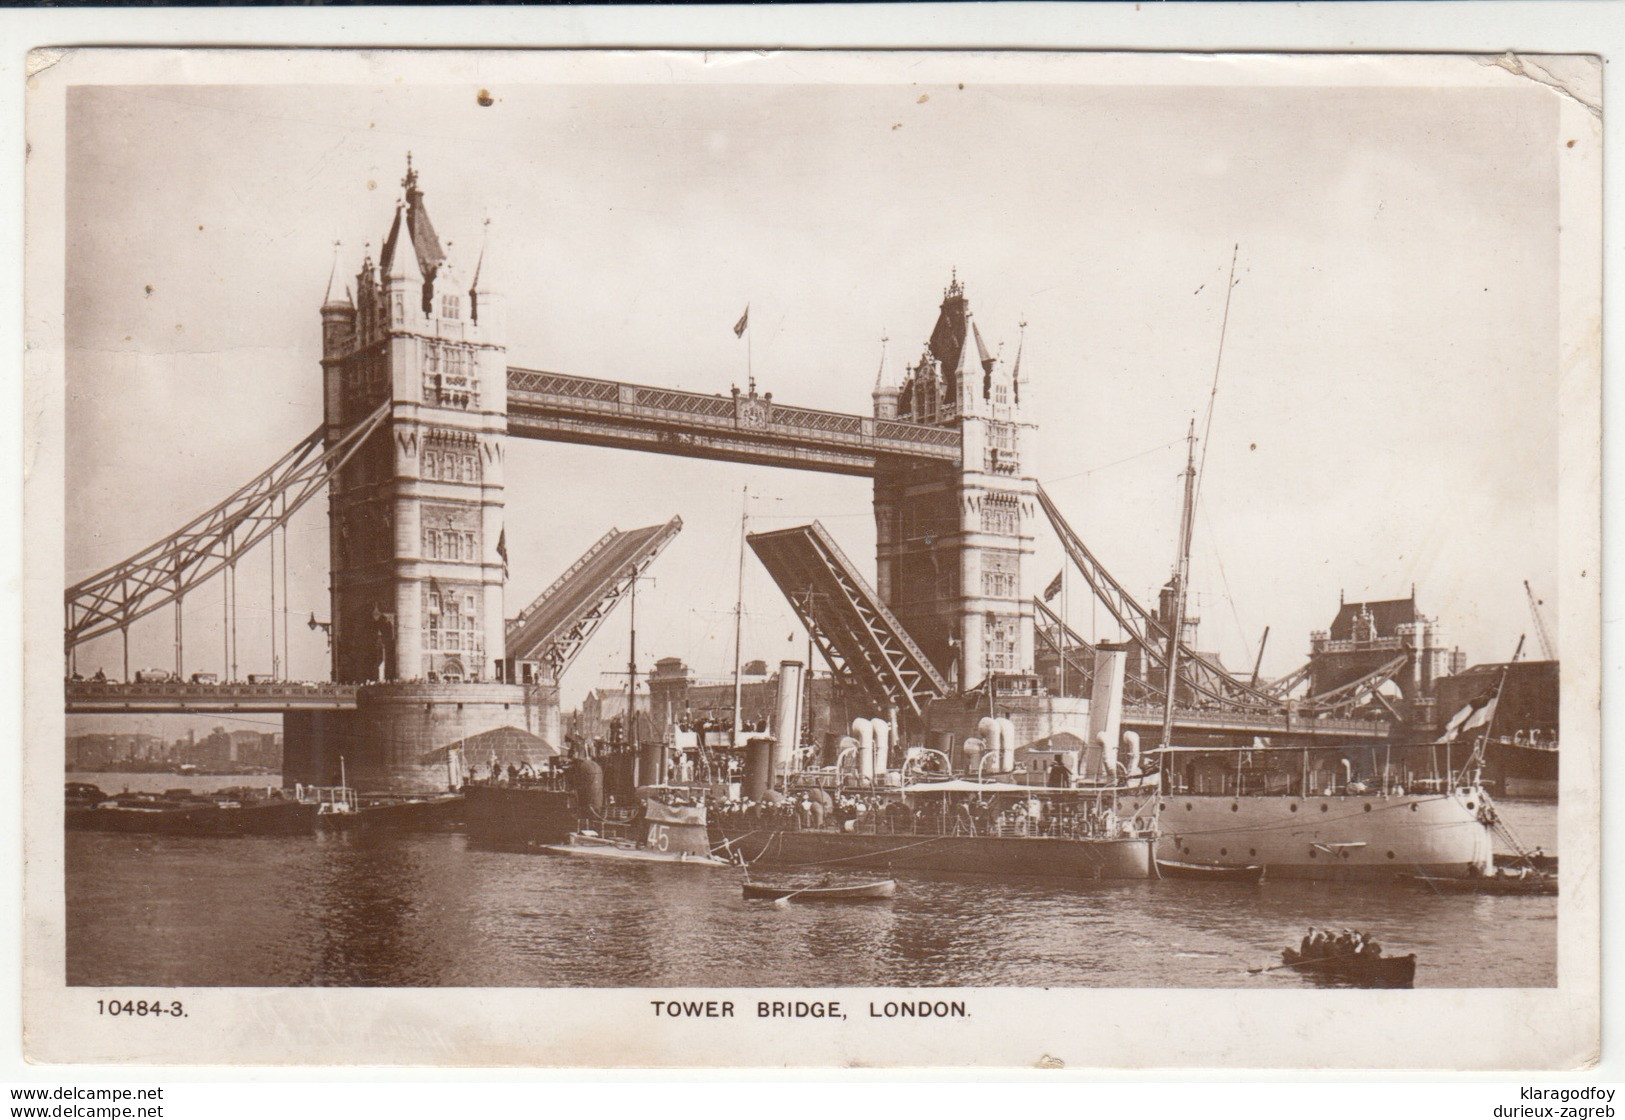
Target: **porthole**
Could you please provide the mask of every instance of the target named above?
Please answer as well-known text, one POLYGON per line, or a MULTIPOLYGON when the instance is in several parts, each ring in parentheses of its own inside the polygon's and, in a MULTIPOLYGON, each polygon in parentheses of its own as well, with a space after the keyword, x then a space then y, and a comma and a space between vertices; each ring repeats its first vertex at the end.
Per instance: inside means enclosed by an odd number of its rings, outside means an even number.
POLYGON ((1318 854, 1317 849, 1311 848, 1309 855, 1311 859, 1316 858, 1318 854))
POLYGON ((1475 806, 1473 802, 1470 801, 1466 803, 1466 810, 1470 811, 1474 810, 1475 806))
POLYGON ((1419 804, 1415 802, 1410 803, 1410 808, 1412 812, 1417 812, 1419 809, 1419 804))
POLYGON ((1167 807, 1166 803, 1163 802, 1159 802, 1159 811, 1166 811, 1167 807))
POLYGON ((1386 855, 1389 860, 1392 860, 1396 858, 1396 853, 1392 851, 1387 851, 1386 855))
POLYGON ((1364 811, 1368 813, 1372 811, 1372 806, 1369 804, 1364 804, 1364 811))
POLYGON ((1344 859, 1348 859, 1350 855, 1349 849, 1340 849, 1338 853, 1339 857, 1344 859))
POLYGON ((1320 811, 1323 813, 1329 812, 1329 805, 1323 803, 1320 807, 1320 811))
POLYGON ((1233 803, 1231 807, 1231 812, 1239 812, 1239 803, 1233 803))
POLYGON ((1188 845, 1182 849, 1183 854, 1187 855, 1191 855, 1191 849, 1188 845))
POLYGON ((1223 856, 1228 854, 1227 848, 1221 847, 1220 851, 1220 855, 1223 856))
POLYGON ((1249 856, 1256 856, 1257 852, 1256 848, 1249 848, 1249 856))
POLYGON ((1188 811, 1193 811, 1193 804, 1188 802, 1186 807, 1188 811))
POLYGON ((1294 813, 1298 811, 1299 806, 1295 803, 1290 805, 1290 811, 1294 813))

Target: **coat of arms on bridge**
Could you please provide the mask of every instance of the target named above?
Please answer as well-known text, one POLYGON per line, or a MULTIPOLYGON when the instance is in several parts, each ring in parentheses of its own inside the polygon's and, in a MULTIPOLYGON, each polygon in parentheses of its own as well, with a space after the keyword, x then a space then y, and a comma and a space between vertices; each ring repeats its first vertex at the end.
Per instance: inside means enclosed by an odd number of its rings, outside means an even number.
POLYGON ((741 427, 760 429, 770 426, 773 419, 772 393, 758 397, 754 380, 751 376, 748 385, 748 392, 743 394, 736 386, 732 390, 736 408, 736 419, 741 427))

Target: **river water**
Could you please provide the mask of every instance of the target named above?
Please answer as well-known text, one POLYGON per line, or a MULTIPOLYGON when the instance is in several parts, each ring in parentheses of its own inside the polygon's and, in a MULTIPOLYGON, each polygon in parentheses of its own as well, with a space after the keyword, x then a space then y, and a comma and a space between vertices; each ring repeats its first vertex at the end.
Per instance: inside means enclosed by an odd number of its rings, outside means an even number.
MULTIPOLYGON (((303 837, 190 838, 71 832, 66 835, 67 983, 99 986, 820 987, 925 986, 1299 988, 1309 982, 1288 970, 1248 972, 1272 963, 1311 926, 1370 930, 1390 952, 1418 953, 1417 987, 1526 987, 1556 983, 1556 897, 1436 896, 1411 886, 1266 882, 1257 886, 1165 881, 1074 885, 1056 880, 937 875, 903 878, 893 901, 850 905, 784 905, 742 900, 734 870, 639 864, 479 850, 459 834, 354 831, 303 837)), ((1525 842, 1557 853, 1557 809, 1551 803, 1498 801, 1525 842)), ((110 789, 182 785, 173 775, 68 775, 110 789)), ((240 778, 192 785, 247 784, 240 778)))

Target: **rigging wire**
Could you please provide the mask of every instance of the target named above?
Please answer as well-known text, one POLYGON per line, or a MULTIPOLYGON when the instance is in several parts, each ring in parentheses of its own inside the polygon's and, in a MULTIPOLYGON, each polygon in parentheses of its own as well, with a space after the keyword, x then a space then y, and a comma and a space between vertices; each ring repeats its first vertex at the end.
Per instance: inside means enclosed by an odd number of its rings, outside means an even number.
POLYGON ((1197 477, 1196 492, 1193 496, 1193 504, 1198 504, 1202 485, 1205 478, 1205 466, 1215 405, 1232 296, 1235 285, 1235 268, 1239 250, 1239 242, 1233 249, 1220 335, 1202 440, 1202 454, 1197 477))
POLYGON ((1244 648, 1248 640, 1246 631, 1240 618, 1235 598, 1231 592, 1213 524, 1204 509, 1200 511, 1204 524, 1207 529, 1213 558, 1220 575, 1225 597, 1229 604, 1237 629, 1238 637, 1244 648))

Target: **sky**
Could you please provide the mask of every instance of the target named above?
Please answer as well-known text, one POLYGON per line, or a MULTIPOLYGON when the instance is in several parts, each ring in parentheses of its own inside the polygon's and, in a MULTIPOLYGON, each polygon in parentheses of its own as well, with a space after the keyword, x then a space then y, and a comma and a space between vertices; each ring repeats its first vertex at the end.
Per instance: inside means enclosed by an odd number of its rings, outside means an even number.
MULTIPOLYGON (((436 229, 465 266, 490 230, 483 268, 507 301, 509 364, 707 392, 745 384, 748 348, 730 329, 750 304, 749 368, 784 403, 864 413, 882 360, 893 377, 918 357, 950 276, 962 280, 984 339, 1010 359, 1021 341, 1025 415, 1039 424, 1033 471, 1109 571, 1146 602, 1174 565, 1186 425, 1212 407, 1191 569, 1202 646, 1250 668, 1266 625, 1265 675, 1293 670, 1340 601, 1416 596, 1474 662, 1506 659, 1531 624, 1523 580, 1544 597, 1554 629, 1557 570, 1557 107, 1543 88, 1347 85, 1346 63, 1329 58, 1313 84, 1256 85, 1234 59, 1196 84, 1000 83, 890 80, 502 85, 481 105, 479 83, 77 87, 70 92, 67 185, 67 581, 84 578, 166 534, 266 467, 320 422, 319 307, 336 259, 340 284, 387 232, 409 149, 436 229), (1220 354, 1226 278, 1234 252, 1237 276, 1220 354)), ((868 481, 515 439, 507 459, 508 614, 515 614, 602 534, 683 517, 685 526, 638 593, 638 660, 677 655, 706 676, 730 671, 741 507, 754 531, 821 520, 872 578, 874 533, 868 481)), ((327 618, 325 502, 297 514, 289 536, 292 677, 325 676, 324 640, 304 620, 327 618)), ((745 659, 804 658, 805 633, 754 558, 745 567, 745 659)), ((259 555, 239 575, 241 672, 269 671, 270 573, 259 555)), ((608 621, 562 682, 566 708, 628 659, 625 608, 608 621)), ((220 670, 220 589, 206 586, 187 600, 187 672, 220 670)), ((167 610, 131 631, 131 667, 174 664, 167 610)), ((1061 566, 1061 548, 1045 529, 1027 580, 1035 594, 1061 566)), ((1084 634, 1115 635, 1072 582, 1069 615, 1084 634)), ((122 665, 114 637, 81 649, 81 672, 122 665)))

